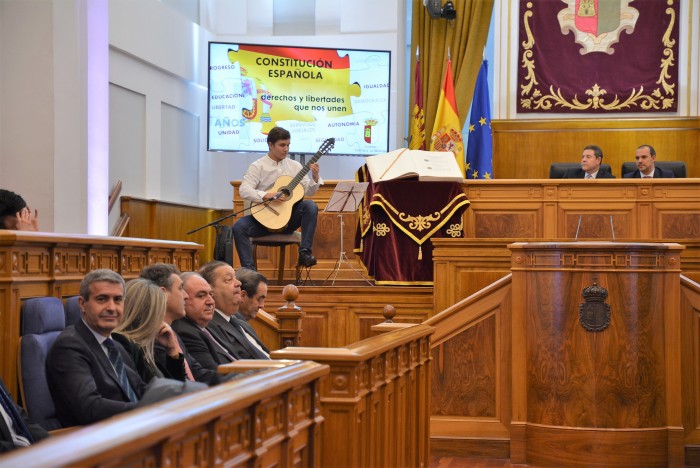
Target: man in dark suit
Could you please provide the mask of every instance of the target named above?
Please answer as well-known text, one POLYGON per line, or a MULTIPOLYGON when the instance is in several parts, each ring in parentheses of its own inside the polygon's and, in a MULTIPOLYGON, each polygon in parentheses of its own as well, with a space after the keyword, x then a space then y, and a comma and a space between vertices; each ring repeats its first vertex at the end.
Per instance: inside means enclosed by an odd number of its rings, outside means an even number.
POLYGON ((145 390, 146 385, 141 379, 131 358, 121 345, 111 339, 111 333, 120 321, 123 312, 124 290, 124 280, 117 272, 101 269, 89 272, 81 282, 79 303, 82 319, 59 334, 48 354, 46 368, 48 384, 54 401, 58 418, 64 426, 91 424, 134 408, 145 390))
POLYGON ((185 301, 185 317, 173 322, 172 327, 180 337, 191 355, 205 368, 216 371, 219 365, 235 361, 240 358, 233 353, 218 339, 208 330, 207 326, 215 315, 214 308, 215 303, 212 294, 212 288, 198 273, 186 272, 181 275, 187 297, 185 301))
POLYGON ((206 264, 200 269, 200 273, 211 285, 216 306, 216 312, 212 321, 207 327, 212 334, 227 342, 232 350, 243 359, 269 359, 269 355, 249 340, 240 324, 235 317, 242 302, 241 282, 236 277, 236 272, 229 264, 219 261, 214 261, 206 264))
MULTIPOLYGON (((175 321, 185 317, 185 301, 188 297, 183 285, 179 270, 174 265, 162 263, 157 263, 146 267, 140 272, 140 276, 157 284, 167 294, 167 307, 164 321, 170 325, 175 321)), ((187 347, 174 329, 175 333, 183 355, 187 377, 211 386, 221 382, 221 376, 215 371, 204 367, 187 351, 187 347)), ((161 370, 166 369, 167 350, 156 342, 154 349, 156 363, 161 370)))
POLYGON ((672 171, 663 169, 655 166, 656 153, 654 149, 651 145, 640 145, 635 152, 635 158, 638 170, 623 175, 624 178, 676 178, 672 171))
POLYGON ((565 172, 562 178, 567 179, 615 179, 614 175, 606 171, 601 170, 601 166, 603 158, 603 153, 601 148, 595 145, 588 145, 583 149, 581 159, 581 168, 569 169, 565 172))
POLYGON ((234 316, 242 328, 246 337, 256 348, 264 353, 267 358, 269 358, 269 350, 260 339, 252 326, 248 322, 256 317, 259 310, 264 308, 264 303, 268 290, 268 281, 266 277, 257 271, 241 268, 235 273, 241 284, 242 302, 237 313, 234 316))
POLYGON ((28 446, 35 442, 48 437, 48 432, 38 424, 31 422, 24 410, 15 404, 7 391, 1 378, 0 380, 0 453, 8 452, 17 448, 28 446))

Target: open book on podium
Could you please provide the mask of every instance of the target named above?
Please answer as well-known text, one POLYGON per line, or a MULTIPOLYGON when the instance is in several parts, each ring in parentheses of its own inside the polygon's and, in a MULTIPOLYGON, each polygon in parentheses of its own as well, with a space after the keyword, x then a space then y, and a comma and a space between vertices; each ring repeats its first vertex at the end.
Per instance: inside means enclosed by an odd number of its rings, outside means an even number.
POLYGON ((453 181, 462 182, 464 177, 457 163, 453 152, 412 150, 403 148, 388 153, 366 157, 365 160, 373 182, 379 182, 402 178, 417 177, 419 181, 453 181))

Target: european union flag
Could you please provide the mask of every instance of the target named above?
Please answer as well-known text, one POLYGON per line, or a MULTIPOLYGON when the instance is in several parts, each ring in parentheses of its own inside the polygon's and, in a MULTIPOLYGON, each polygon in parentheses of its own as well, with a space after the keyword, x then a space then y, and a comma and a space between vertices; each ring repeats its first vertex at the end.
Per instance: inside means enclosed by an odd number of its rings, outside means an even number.
POLYGON ((487 75, 487 61, 484 59, 477 78, 468 129, 468 139, 466 173, 466 179, 494 179, 492 160, 492 138, 490 104, 487 75))

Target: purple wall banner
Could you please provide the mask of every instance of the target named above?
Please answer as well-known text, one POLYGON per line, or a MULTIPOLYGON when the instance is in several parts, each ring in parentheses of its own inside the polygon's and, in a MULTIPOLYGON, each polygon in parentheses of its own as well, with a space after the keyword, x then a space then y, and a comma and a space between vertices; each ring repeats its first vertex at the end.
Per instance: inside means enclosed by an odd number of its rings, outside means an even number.
POLYGON ((517 112, 522 113, 617 113, 677 112, 677 108, 679 31, 678 22, 680 0, 521 0, 519 18, 519 46, 518 97, 517 112))

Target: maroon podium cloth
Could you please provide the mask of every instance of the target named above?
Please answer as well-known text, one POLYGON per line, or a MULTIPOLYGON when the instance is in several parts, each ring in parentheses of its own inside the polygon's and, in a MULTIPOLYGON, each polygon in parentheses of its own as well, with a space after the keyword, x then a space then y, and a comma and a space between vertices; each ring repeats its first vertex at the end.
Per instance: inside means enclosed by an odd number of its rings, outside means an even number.
POLYGON ((464 237, 462 215, 469 203, 460 182, 420 182, 416 179, 404 179, 373 183, 364 165, 357 173, 357 180, 370 182, 362 204, 359 209, 354 251, 377 284, 408 285, 433 285, 432 243, 428 240, 435 237, 464 237))

